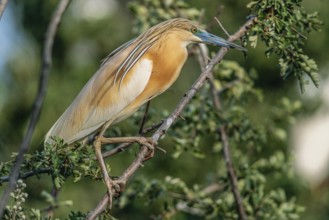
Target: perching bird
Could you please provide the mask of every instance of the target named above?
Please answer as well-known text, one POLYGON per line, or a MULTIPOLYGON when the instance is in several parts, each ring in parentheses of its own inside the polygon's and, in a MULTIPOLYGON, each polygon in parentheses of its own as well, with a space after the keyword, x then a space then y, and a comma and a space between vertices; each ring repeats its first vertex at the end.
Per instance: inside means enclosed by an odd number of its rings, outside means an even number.
POLYGON ((94 143, 97 158, 99 161, 107 188, 110 196, 113 186, 113 182, 110 178, 103 160, 101 153, 101 143, 137 142, 141 144, 145 143, 142 138, 138 137, 126 138, 106 138, 102 137, 105 131, 109 126, 117 123, 128 117, 136 111, 140 106, 167 90, 175 81, 179 75, 188 55, 187 45, 191 43, 204 43, 242 50, 246 49, 207 32, 189 20, 180 18, 165 21, 149 29, 138 37, 124 44, 111 53, 104 61, 99 69, 87 83, 72 103, 47 133, 45 138, 45 142, 52 143, 51 136, 57 136, 63 139, 65 143, 70 144, 81 141, 85 139, 92 134, 99 132, 94 143))

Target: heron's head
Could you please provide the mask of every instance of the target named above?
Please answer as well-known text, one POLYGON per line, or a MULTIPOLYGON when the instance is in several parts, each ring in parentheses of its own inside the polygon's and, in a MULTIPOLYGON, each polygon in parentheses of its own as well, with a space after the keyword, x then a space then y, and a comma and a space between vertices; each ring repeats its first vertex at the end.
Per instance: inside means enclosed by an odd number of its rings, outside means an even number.
POLYGON ((171 19, 163 22, 157 25, 150 29, 151 33, 154 35, 160 35, 164 37, 170 34, 175 35, 175 40, 180 40, 187 44, 192 43, 202 43, 215 45, 224 47, 247 51, 245 48, 210 33, 204 30, 198 25, 189 20, 180 18, 174 18, 176 19, 171 19))

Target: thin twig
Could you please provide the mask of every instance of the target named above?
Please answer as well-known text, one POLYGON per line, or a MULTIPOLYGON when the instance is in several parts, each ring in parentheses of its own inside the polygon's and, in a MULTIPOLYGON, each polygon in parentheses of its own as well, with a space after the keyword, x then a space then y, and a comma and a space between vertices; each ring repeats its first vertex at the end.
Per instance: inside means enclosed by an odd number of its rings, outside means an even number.
MULTIPOLYGON (((184 95, 184 96, 169 117, 165 119, 159 128, 155 132, 151 138, 156 142, 163 136, 172 125, 182 112, 186 106, 191 100, 197 92, 204 84, 211 75, 213 69, 216 64, 220 62, 228 51, 228 48, 221 48, 219 52, 215 56, 206 66, 202 72, 199 77, 188 91, 184 95)), ((145 156, 147 155, 148 151, 147 147, 142 146, 136 158, 119 179, 121 180, 128 181, 129 179, 141 166, 145 156)), ((108 196, 106 193, 95 208, 95 209, 90 212, 87 218, 89 220, 93 220, 104 211, 108 203, 108 196)), ((245 23, 235 34, 229 37, 229 41, 234 41, 238 39, 244 35, 250 26, 252 26, 254 22, 254 17, 245 23)))
POLYGON ((214 183, 212 184, 211 184, 204 188, 201 192, 205 195, 209 195, 220 191, 224 189, 224 185, 222 185, 218 183, 214 183))
POLYGON ((195 51, 196 57, 197 58, 201 68, 201 71, 203 71, 210 60, 208 56, 209 52, 208 47, 204 44, 198 44, 195 51))
POLYGON ((140 134, 142 134, 144 127, 145 124, 147 120, 147 117, 150 105, 150 101, 148 101, 146 105, 144 113, 140 124, 140 128, 138 132, 140 134))
POLYGON ((0 217, 2 216, 10 194, 14 187, 19 174, 20 167, 24 159, 24 155, 29 148, 30 142, 40 115, 41 110, 46 91, 48 81, 52 58, 52 49, 55 35, 63 14, 69 3, 69 0, 61 0, 58 5, 53 15, 48 27, 45 38, 43 51, 41 68, 40 72, 39 85, 38 92, 33 105, 31 118, 29 124, 27 131, 20 147, 18 155, 15 163, 11 171, 9 183, 3 193, 0 202, 0 217))
MULTIPOLYGON (((209 52, 208 48, 203 45, 200 44, 199 47, 199 49, 197 53, 197 57, 200 65, 202 67, 206 66, 209 52)), ((212 73, 209 78, 211 79, 208 81, 210 86, 210 90, 212 93, 212 98, 214 103, 219 106, 221 105, 219 101, 219 100, 214 98, 216 95, 216 91, 214 83, 214 77, 212 73)))
POLYGON ((2 15, 8 2, 8 0, 0 0, 0 21, 2 17, 2 15))
POLYGON ((216 18, 218 17, 214 17, 214 18, 218 24, 227 36, 228 37, 230 37, 230 35, 219 20, 219 19, 216 18))
POLYGON ((294 27, 292 27, 292 30, 295 32, 301 37, 305 40, 307 40, 307 37, 301 33, 294 27))
POLYGON ((55 201, 55 205, 51 205, 47 208, 42 211, 47 213, 47 218, 52 219, 54 215, 55 209, 58 208, 57 202, 59 193, 60 191, 60 189, 57 189, 53 183, 53 189, 52 187, 51 195, 55 201))
MULTIPOLYGON (((195 53, 200 66, 201 66, 201 70, 205 69, 204 68, 207 64, 209 57, 208 58, 209 52, 208 47, 203 44, 199 44, 198 46, 198 50, 196 50, 196 53, 195 53)), ((211 89, 211 93, 215 91, 214 79, 213 79, 214 77, 212 73, 209 78, 211 79, 208 81, 211 89)), ((215 102, 218 100, 213 99, 213 102, 215 102)), ((213 93, 212 96, 212 98, 215 94, 213 93)))
POLYGON ((229 82, 224 86, 218 90, 215 91, 217 95, 219 95, 225 91, 235 86, 240 83, 241 83, 241 79, 236 79, 234 80, 233 80, 229 82))
MULTIPOLYGON (((201 203, 203 202, 198 198, 194 198, 188 195, 184 195, 177 193, 173 192, 169 192, 169 195, 174 198, 181 200, 177 204, 175 208, 169 212, 165 212, 161 214, 161 216, 167 219, 174 216, 179 211, 187 212, 187 213, 196 215, 200 214, 204 215, 203 211, 202 210, 198 208, 194 208, 193 210, 189 209, 185 209, 182 207, 188 207, 190 202, 201 203), (196 211, 198 212, 193 212, 196 211)), ((200 191, 203 196, 207 196, 220 191, 224 189, 225 185, 223 185, 216 183, 212 183, 200 191)))
POLYGON ((146 128, 144 128, 141 134, 145 135, 146 134, 152 131, 153 131, 161 126, 164 120, 159 121, 161 122, 155 123, 154 123, 150 126, 146 128))
MULTIPOLYGON (((238 182, 234 169, 229 147, 228 136, 226 130, 224 126, 220 126, 219 130, 223 144, 223 154, 225 161, 226 166, 229 179, 230 179, 232 192, 234 196, 237 206, 237 210, 239 215, 239 219, 242 220, 246 220, 247 218, 246 212, 243 203, 238 187, 238 182)), ((218 95, 219 94, 224 90, 217 91, 213 81, 214 79, 215 78, 211 77, 209 82, 211 87, 211 91, 214 107, 215 107, 217 111, 221 112, 222 110, 222 105, 218 95)), ((233 81, 227 86, 231 87, 235 85, 238 81, 233 81)), ((207 54, 202 54, 206 57, 207 57, 207 54)), ((220 22, 216 19, 219 23, 222 26, 220 22)), ((225 31, 224 27, 221 28, 225 31)))
POLYGON ((210 89, 212 100, 214 104, 214 105, 219 107, 218 110, 218 111, 222 111, 220 110, 222 106, 221 105, 220 98, 219 100, 218 93, 216 89, 214 81, 214 77, 212 76, 209 81, 210 87, 210 89), (214 98, 217 97, 218 97, 218 98, 214 98))
MULTIPOLYGON (((202 196, 205 196, 210 195, 224 189, 225 185, 223 185, 216 183, 212 183, 200 191, 202 196)), ((192 195, 186 195, 174 192, 169 192, 169 194, 171 197, 183 200, 193 201, 194 202, 198 202, 199 198, 198 197, 200 196, 195 197, 192 193, 192 195)))
POLYGON ((221 138, 223 145, 223 152, 226 165, 229 178, 230 179, 232 192, 234 196, 235 200, 237 204, 237 210, 239 215, 239 219, 242 220, 247 220, 247 217, 243 203, 243 201, 238 188, 238 182, 237 177, 234 170, 233 164, 231 158, 230 149, 228 140, 228 136, 226 130, 224 126, 220 126, 219 130, 221 138))
MULTIPOLYGON (((49 167, 47 168, 41 168, 39 169, 26 172, 18 176, 18 179, 26 179, 32 176, 34 176, 40 174, 48 174, 52 172, 53 170, 53 169, 49 167)), ((10 180, 10 176, 4 176, 0 177, 0 183, 8 182, 10 180)))

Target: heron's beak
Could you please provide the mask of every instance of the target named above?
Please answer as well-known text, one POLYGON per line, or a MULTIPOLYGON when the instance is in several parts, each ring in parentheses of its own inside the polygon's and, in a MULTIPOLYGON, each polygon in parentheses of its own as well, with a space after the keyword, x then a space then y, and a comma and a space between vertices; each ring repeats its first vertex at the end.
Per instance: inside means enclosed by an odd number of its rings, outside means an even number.
POLYGON ((209 33, 205 31, 199 31, 199 32, 195 34, 195 35, 201 39, 203 43, 211 44, 220 46, 229 48, 233 48, 238 50, 247 51, 247 49, 234 43, 228 41, 215 35, 209 33))

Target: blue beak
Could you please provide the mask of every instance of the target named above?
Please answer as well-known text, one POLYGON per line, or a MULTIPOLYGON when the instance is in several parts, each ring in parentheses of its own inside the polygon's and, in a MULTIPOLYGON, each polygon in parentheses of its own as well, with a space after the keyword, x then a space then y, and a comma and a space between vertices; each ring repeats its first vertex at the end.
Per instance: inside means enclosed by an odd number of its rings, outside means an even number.
POLYGON ((234 43, 228 41, 215 35, 209 33, 205 31, 200 31, 194 35, 196 35, 198 37, 203 41, 203 43, 211 44, 220 46, 228 48, 233 48, 238 50, 247 51, 247 49, 234 43))

